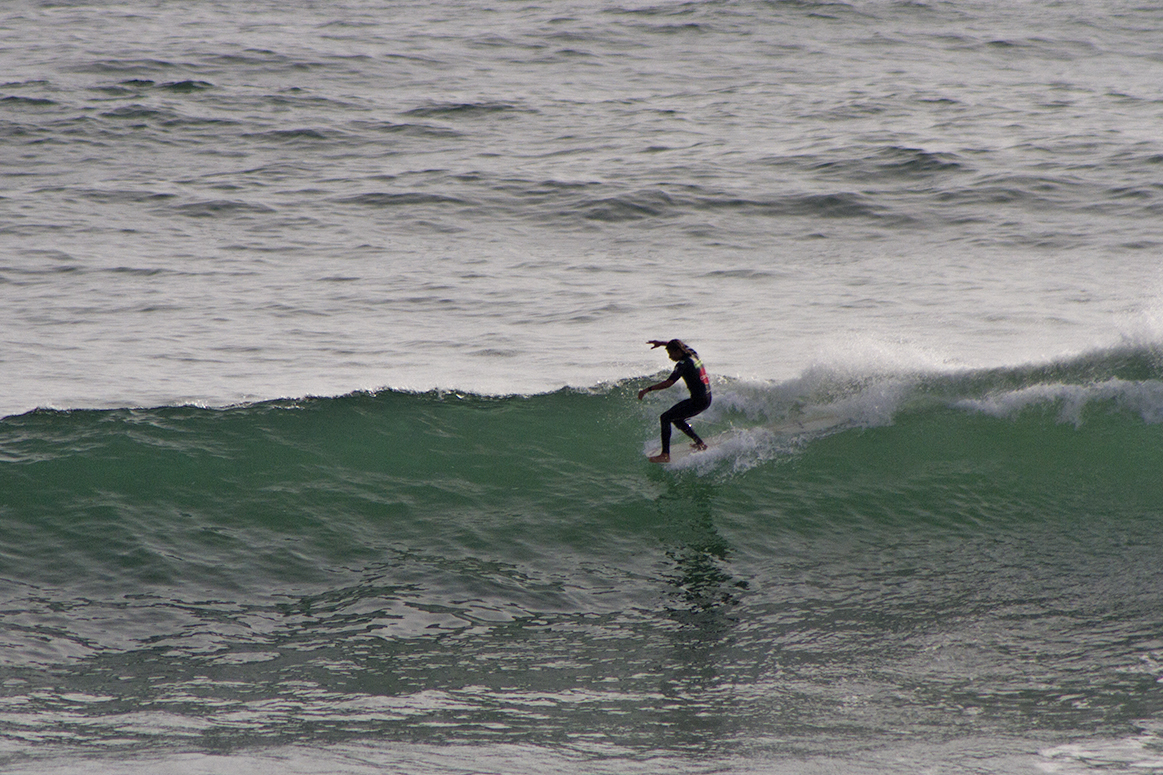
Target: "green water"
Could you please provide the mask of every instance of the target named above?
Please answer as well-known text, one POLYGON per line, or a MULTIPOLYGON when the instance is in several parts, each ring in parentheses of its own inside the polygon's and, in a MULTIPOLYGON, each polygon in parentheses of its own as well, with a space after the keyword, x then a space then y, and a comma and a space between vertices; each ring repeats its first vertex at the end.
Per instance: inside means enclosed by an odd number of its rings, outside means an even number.
POLYGON ((668 468, 645 462, 663 403, 637 402, 636 383, 532 396, 378 393, 211 409, 193 407, 32 413, 0 422, 0 578, 5 702, 0 719, 11 762, 105 750, 260 751, 286 744, 531 745, 556 750, 656 751, 685 756, 808 757, 856 751, 869 762, 892 746, 978 738, 1017 741, 1025 753, 1096 737, 1139 740, 1163 716, 1162 557, 1163 425, 1154 420, 1158 382, 1062 365, 1057 373, 905 375, 812 385, 807 389, 722 384, 699 429, 725 439, 717 448, 668 468), (808 433, 773 432, 790 418, 826 411, 839 417, 834 426, 808 433), (36 737, 52 744, 34 752, 25 742, 36 737))

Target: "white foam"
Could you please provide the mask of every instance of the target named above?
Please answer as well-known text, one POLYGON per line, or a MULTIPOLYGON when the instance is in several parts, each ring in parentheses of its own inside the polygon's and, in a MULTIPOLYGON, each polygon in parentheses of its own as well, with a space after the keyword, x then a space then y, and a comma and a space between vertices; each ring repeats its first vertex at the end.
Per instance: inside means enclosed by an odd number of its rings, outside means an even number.
POLYGON ((1140 735, 1106 740, 1095 740, 1056 746, 1040 751, 1041 759, 1036 767, 1042 772, 1069 775, 1115 770, 1147 773, 1163 771, 1163 751, 1160 747, 1161 741, 1155 732, 1148 728, 1140 735))
POLYGON ((1114 378, 1105 381, 1087 384, 1071 384, 1059 382, 1033 385, 1016 390, 994 393, 983 398, 958 400, 955 406, 1001 418, 1011 418, 1032 406, 1057 405, 1059 422, 1081 425, 1085 408, 1095 402, 1114 402, 1119 406, 1140 416, 1146 423, 1163 423, 1163 381, 1130 381, 1114 378))

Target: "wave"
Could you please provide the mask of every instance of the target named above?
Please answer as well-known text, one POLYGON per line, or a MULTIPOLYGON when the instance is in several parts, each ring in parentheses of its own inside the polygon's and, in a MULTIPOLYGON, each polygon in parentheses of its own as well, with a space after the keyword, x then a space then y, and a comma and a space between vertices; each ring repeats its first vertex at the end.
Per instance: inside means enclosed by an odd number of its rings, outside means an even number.
POLYGON ((1130 348, 1024 368, 928 372, 815 369, 781 383, 717 382, 713 407, 692 422, 716 447, 661 467, 642 456, 656 449, 657 417, 668 397, 635 398, 643 379, 536 395, 484 396, 444 391, 410 393, 387 390, 212 408, 181 406, 103 410, 40 410, 0 420, 0 600, 53 622, 51 634, 14 626, 0 632, 5 664, 40 666, 168 643, 192 658, 249 658, 270 646, 251 622, 275 620, 291 648, 332 638, 360 649, 366 628, 399 642, 503 627, 535 615, 565 621, 612 617, 657 605, 659 576, 670 590, 665 616, 699 616, 738 605, 751 575, 774 560, 795 565, 797 547, 812 546, 810 563, 833 562, 853 595, 878 573, 856 561, 868 552, 962 546, 1076 546, 1071 561, 1105 569, 1130 537, 1154 535, 1163 503, 1163 372, 1154 350, 1130 348), (84 614, 61 619, 52 606, 84 614))
MULTIPOLYGON (((609 481, 649 472, 639 455, 656 447, 657 417, 667 399, 639 402, 634 398, 640 379, 538 395, 485 396, 443 391, 412 393, 392 391, 282 400, 217 409, 182 406, 109 410, 40 410, 0 420, 0 454, 6 491, 80 493, 80 482, 118 481, 127 497, 179 496, 192 488, 225 492, 224 500, 260 489, 322 488, 387 504, 395 487, 460 493, 484 509, 505 503, 513 487, 551 499, 568 490, 587 503, 606 500, 609 481)), ((989 469, 1002 457, 1021 458, 1047 476, 1083 468, 1113 472, 1127 466, 1157 470, 1163 451, 1163 362, 1157 348, 1126 346, 1045 364, 993 369, 906 371, 817 367, 783 383, 720 382, 713 407, 695 421, 704 435, 721 437, 724 443, 711 453, 691 456, 674 469, 720 480, 769 478, 787 461, 826 466, 846 471, 873 454, 902 464, 938 455, 967 469, 989 469)), ((408 508, 424 508, 421 498, 408 508)))
POLYGON ((10 95, 8 96, 0 97, 0 106, 20 108, 30 108, 56 106, 58 103, 53 100, 45 98, 39 98, 10 95))
POLYGON ((404 115, 424 118, 443 117, 474 117, 489 116, 501 113, 519 113, 536 112, 518 105, 502 102, 480 102, 478 103, 435 103, 405 111, 404 115))

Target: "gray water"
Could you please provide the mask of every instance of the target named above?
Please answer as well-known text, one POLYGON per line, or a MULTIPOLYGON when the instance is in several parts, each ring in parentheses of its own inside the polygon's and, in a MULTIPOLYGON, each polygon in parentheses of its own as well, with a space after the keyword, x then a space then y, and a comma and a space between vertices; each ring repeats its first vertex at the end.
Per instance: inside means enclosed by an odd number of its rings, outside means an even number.
POLYGON ((659 368, 640 343, 646 338, 685 336, 723 374, 757 380, 786 379, 820 363, 1005 364, 1044 359, 1158 333, 1163 81, 1159 9, 1133 3, 675 3, 637 6, 600 3, 108 3, 21 2, 6 8, 0 112, 0 237, 4 387, 0 410, 197 402, 209 404, 376 388, 449 388, 506 393, 591 385, 659 368))
POLYGON ((1163 772, 1155 480, 1163 310, 1163 8, 1132 2, 385 3, 387 2, 13 2, 0 10, 0 417, 42 408, 118 410, 9 416, 0 434, 1 768, 8 772, 879 773, 1163 772), (669 365, 645 340, 675 336, 695 344, 715 379, 716 408, 701 420, 715 432, 751 422, 751 433, 704 468, 640 471, 639 446, 656 432, 654 404, 636 402, 633 381, 669 365), (773 440, 766 423, 822 402, 845 421, 835 435, 773 440), (481 445, 480 458, 464 458, 457 438, 481 445))

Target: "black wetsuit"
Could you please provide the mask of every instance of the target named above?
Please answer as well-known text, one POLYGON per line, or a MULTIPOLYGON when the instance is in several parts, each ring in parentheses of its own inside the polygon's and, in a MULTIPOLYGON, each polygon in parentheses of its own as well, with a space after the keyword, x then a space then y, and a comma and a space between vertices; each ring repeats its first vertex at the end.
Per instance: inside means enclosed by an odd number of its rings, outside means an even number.
POLYGON ((662 454, 669 454, 672 424, 700 445, 704 443, 685 421, 707 409, 711 404, 712 397, 708 377, 701 361, 698 357, 688 355, 679 361, 668 379, 676 381, 680 378, 684 380, 690 392, 691 397, 677 403, 660 416, 661 430, 662 454))

